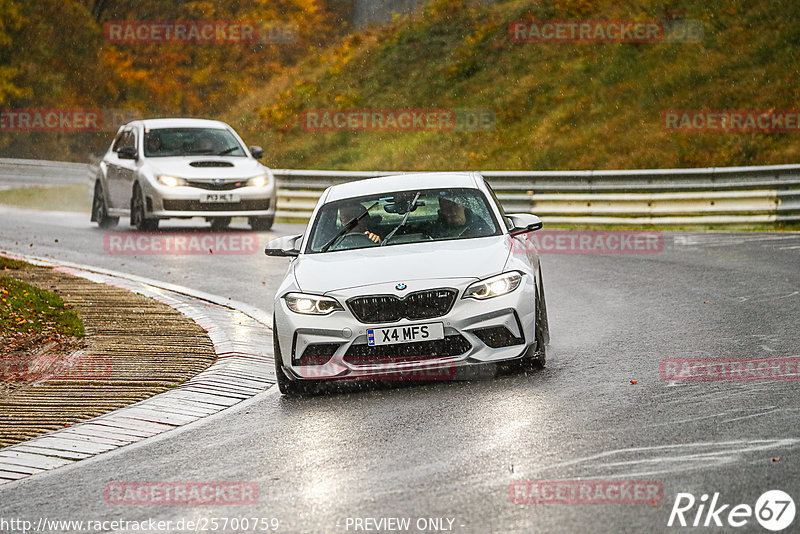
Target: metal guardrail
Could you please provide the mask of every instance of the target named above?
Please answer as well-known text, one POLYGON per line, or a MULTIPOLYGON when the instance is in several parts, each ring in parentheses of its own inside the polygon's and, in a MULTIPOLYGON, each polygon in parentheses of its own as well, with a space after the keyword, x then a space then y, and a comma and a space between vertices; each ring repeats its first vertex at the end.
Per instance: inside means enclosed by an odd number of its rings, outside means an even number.
MULTIPOLYGON (((713 226, 767 224, 800 222, 800 165, 777 165, 773 166, 682 169, 584 171, 481 171, 498 194, 507 211, 536 213, 547 223, 563 224, 642 225, 709 225, 713 226)), ((363 172, 273 169, 279 183, 278 217, 307 221, 322 191, 330 185, 378 176, 404 174, 400 172, 363 172)))
POLYGON ((0 189, 31 187, 40 187, 58 185, 84 184, 89 183, 88 168, 87 164, 24 159, 0 158, 0 189))
MULTIPOLYGON (((800 223, 800 165, 775 165, 771 166, 683 169, 574 171, 482 171, 497 193, 507 211, 536 213, 547 223, 563 224, 642 225, 707 225, 711 226, 800 223)), ((307 221, 321 193, 330 185, 379 176, 406 174, 399 171, 337 171, 273 169, 279 184, 278 217, 285 220, 307 221)), ((59 185, 92 181, 96 166, 74 163, 0 158, 0 188, 34 185, 59 185)))

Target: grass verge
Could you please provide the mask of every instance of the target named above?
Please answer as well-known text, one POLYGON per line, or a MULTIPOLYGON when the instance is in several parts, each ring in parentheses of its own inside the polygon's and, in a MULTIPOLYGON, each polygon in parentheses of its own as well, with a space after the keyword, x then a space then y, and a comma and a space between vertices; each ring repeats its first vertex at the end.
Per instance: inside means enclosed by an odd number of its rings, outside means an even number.
MULTIPOLYGON (((7 276, 0 275, 0 339, 43 334, 54 333, 82 338, 85 334, 83 323, 76 313, 56 294, 36 287, 7 276)), ((25 262, 0 256, 0 271, 10 271, 24 269, 31 266, 25 262)))
POLYGON ((16 260, 2 256, 0 256, 0 270, 15 270, 22 269, 29 265, 25 262, 18 260, 16 260))
POLYGON ((68 308, 59 296, 51 292, 40 289, 6 276, 0 276, 0 327, 3 331, 4 335, 44 333, 48 330, 52 330, 61 334, 84 338, 85 333, 83 324, 76 312, 68 308))
POLYGON ((89 213, 91 209, 91 198, 87 185, 75 184, 75 185, 51 187, 30 187, 14 189, 0 190, 0 204, 22 208, 43 210, 81 212, 89 213))

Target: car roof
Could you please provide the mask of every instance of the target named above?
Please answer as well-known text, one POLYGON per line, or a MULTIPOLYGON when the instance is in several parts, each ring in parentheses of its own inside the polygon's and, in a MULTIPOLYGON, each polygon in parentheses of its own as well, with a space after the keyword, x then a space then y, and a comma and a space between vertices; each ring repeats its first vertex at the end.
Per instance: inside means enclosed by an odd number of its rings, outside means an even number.
POLYGON ((138 123, 142 124, 144 128, 148 129, 171 128, 223 128, 227 129, 231 127, 222 121, 205 119, 185 118, 156 118, 154 119, 148 119, 132 122, 131 125, 138 123))
POLYGON ((418 173, 402 174, 359 180, 329 187, 324 202, 338 201, 343 199, 369 195, 401 191, 423 189, 454 188, 466 188, 479 189, 481 181, 479 173, 474 172, 438 172, 434 173, 418 173))

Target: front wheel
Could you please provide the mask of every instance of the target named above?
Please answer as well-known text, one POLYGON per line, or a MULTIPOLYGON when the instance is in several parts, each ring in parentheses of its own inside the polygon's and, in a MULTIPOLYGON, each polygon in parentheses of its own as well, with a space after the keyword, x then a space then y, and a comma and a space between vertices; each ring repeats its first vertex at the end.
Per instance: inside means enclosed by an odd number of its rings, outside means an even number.
POLYGON ((537 369, 541 369, 545 367, 546 363, 546 346, 543 332, 541 327, 537 325, 536 332, 536 349, 527 359, 528 368, 537 369))
POLYGON ((211 227, 212 231, 222 231, 228 228, 231 221, 231 217, 219 217, 211 219, 211 227))
POLYGON ((295 380, 291 380, 286 374, 283 368, 282 359, 275 320, 273 317, 273 338, 274 354, 275 370, 278 388, 282 394, 293 396, 299 396, 312 392, 310 386, 303 382, 295 380))
POLYGON ((108 215, 107 206, 104 194, 100 182, 96 182, 94 189, 91 217, 91 221, 97 222, 99 227, 104 229, 116 226, 119 221, 119 217, 113 217, 108 215))
MULTIPOLYGON (((545 367, 546 363, 546 344, 548 340, 547 329, 547 318, 546 305, 543 297, 543 293, 537 292, 536 305, 535 346, 531 346, 522 358, 522 366, 526 369, 541 369, 545 367)), ((541 285, 541 275, 540 277, 540 287, 541 285)))
POLYGON ((541 269, 541 266, 539 269, 539 300, 541 311, 541 315, 539 318, 539 322, 541 323, 544 343, 548 344, 550 340, 549 325, 547 311, 545 291, 541 269))
POLYGON ((274 216, 272 217, 249 217, 248 222, 250 226, 253 231, 266 231, 270 230, 274 222, 274 216))
POLYGON ((155 231, 158 227, 158 219, 147 219, 146 216, 143 194, 137 184, 133 190, 131 201, 131 206, 130 225, 141 231, 155 231))

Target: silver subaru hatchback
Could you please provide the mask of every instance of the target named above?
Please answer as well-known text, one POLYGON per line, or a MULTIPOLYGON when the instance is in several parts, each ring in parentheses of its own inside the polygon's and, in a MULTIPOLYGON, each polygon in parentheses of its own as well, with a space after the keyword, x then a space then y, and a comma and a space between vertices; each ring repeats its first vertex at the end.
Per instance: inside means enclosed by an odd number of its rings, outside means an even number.
POLYGON ((224 229, 234 216, 246 217, 252 230, 268 230, 274 222, 278 189, 272 172, 258 161, 263 155, 263 150, 256 146, 248 148, 234 130, 224 122, 198 119, 170 118, 133 121, 121 127, 99 165, 95 179, 91 220, 105 228, 116 225, 121 216, 130 216, 130 225, 141 230, 156 230, 160 219, 203 217, 217 230, 224 229))

